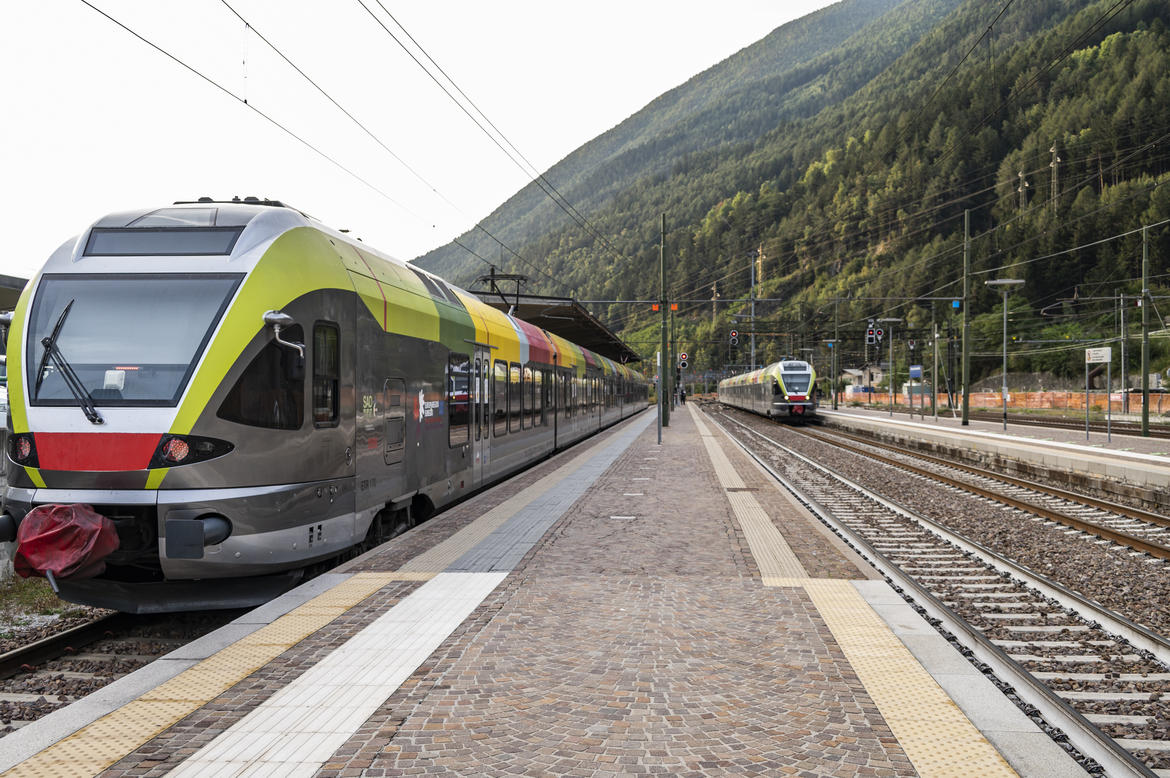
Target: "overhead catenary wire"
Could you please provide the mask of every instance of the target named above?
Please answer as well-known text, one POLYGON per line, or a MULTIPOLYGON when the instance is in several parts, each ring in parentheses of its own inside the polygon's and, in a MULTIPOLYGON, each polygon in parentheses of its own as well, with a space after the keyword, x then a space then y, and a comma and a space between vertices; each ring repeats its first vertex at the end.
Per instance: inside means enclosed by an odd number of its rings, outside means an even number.
POLYGON ((267 121, 298 142, 410 215, 422 221, 422 217, 383 190, 307 140, 280 122, 191 65, 134 30, 87 0, 78 0, 83 4, 126 32, 206 82, 224 94, 235 100, 267 121))
POLYGON ((623 254, 618 250, 541 174, 537 170, 515 146, 437 63, 384 6, 380 0, 374 0, 382 10, 406 36, 463 99, 459 100, 447 87, 386 25, 363 0, 356 1, 398 46, 405 52, 482 132, 561 210, 582 229, 589 233, 616 256, 625 258, 623 254))

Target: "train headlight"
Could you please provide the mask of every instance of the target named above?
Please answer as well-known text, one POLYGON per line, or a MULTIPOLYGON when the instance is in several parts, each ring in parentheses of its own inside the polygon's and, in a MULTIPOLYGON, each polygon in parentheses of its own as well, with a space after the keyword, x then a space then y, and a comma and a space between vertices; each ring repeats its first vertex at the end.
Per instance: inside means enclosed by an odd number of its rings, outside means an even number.
POLYGON ((162 446, 161 451, 163 458, 168 462, 176 464, 180 464, 186 460, 190 454, 190 447, 187 442, 179 438, 171 438, 162 446))
POLYGON ((229 453, 234 447, 231 443, 217 439, 194 436, 166 434, 162 436, 150 463, 149 468, 159 468, 186 465, 209 460, 229 453))
POLYGON ((32 433, 19 433, 11 436, 9 442, 9 457, 19 465, 30 467, 38 467, 38 462, 34 437, 32 433))

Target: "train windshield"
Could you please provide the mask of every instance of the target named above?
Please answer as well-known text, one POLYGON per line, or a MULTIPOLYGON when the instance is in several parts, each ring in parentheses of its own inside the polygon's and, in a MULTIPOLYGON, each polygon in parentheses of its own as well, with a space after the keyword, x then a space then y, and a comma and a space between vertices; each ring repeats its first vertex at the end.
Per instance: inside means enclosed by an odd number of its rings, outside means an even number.
POLYGON ((782 381, 789 394, 807 394, 811 380, 811 373, 782 373, 782 381))
POLYGON ((186 275, 138 274, 134 275, 46 275, 41 281, 32 308, 26 360, 29 392, 34 405, 73 405, 79 403, 68 383, 71 377, 46 355, 45 339, 49 339, 58 356, 64 358, 97 406, 172 406, 176 405, 213 331, 242 279, 242 274, 186 275))

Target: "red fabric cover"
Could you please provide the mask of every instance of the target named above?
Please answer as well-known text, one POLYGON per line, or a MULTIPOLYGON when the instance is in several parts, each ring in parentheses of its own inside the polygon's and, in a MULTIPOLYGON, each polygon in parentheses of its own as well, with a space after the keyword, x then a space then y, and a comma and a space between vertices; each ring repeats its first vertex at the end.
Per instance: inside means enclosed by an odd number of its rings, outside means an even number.
POLYGON ((110 519, 99 514, 88 504, 51 504, 36 507, 26 515, 19 525, 17 535, 17 550, 14 560, 15 571, 24 578, 35 575, 44 577, 46 570, 51 570, 55 578, 92 578, 105 570, 105 558, 120 546, 114 523, 110 519))

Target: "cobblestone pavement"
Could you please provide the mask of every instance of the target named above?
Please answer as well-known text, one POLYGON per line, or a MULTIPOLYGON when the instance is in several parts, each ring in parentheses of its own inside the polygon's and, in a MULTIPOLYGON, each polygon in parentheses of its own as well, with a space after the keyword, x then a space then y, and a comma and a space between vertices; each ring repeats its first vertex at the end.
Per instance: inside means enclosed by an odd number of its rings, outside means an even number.
MULTIPOLYGON (((764 588, 688 415, 677 414, 659 449, 651 427, 545 537, 507 581, 442 648, 428 672, 419 672, 322 771, 322 775, 666 775, 914 775, 914 771, 802 589, 764 588)), ((813 575, 862 577, 857 568, 753 472, 743 471, 779 520, 813 575)))

